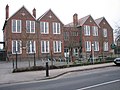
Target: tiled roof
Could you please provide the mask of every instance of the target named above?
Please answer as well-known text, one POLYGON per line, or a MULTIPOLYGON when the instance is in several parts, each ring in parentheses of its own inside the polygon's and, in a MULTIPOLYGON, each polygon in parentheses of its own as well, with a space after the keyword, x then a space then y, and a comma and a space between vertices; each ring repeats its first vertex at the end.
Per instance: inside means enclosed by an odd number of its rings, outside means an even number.
MULTIPOLYGON (((91 15, 88 15, 78 20, 78 26, 82 26, 91 15)), ((70 23, 64 26, 67 27, 71 27, 69 26, 73 27, 73 22, 70 23)))
POLYGON ((98 24, 97 25, 101 24, 99 23, 105 18, 103 17, 99 18, 94 21, 98 24))

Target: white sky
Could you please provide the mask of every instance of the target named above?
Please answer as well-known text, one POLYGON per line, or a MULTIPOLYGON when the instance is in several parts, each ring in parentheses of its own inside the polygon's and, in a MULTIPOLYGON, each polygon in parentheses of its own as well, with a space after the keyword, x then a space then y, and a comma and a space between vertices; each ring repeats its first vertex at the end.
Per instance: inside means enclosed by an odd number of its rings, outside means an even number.
POLYGON ((3 37, 2 30, 5 19, 5 8, 8 3, 9 7, 9 16, 13 15, 16 11, 20 9, 23 5, 27 8, 30 13, 32 13, 33 8, 36 8, 36 14, 37 18, 39 17, 45 12, 51 8, 54 13, 58 16, 61 21, 65 24, 72 22, 73 18, 72 18, 74 13, 76 13, 78 14, 78 18, 81 18, 87 15, 91 14, 94 19, 96 19, 104 16, 113 28, 114 30, 115 28, 115 24, 120 21, 120 0, 0 0, 0 32, 0 41, 3 41, 3 37))

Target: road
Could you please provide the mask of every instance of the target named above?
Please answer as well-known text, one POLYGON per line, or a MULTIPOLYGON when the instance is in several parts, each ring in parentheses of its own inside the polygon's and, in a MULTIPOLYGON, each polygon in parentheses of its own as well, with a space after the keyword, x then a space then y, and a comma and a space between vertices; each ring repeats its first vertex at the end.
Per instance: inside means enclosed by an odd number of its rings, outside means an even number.
POLYGON ((97 69, 84 71, 76 72, 72 72, 59 77, 54 79, 41 81, 26 82, 22 83, 12 84, 4 85, 0 85, 0 90, 120 90, 120 67, 116 66, 111 66, 113 67, 109 67, 97 69))

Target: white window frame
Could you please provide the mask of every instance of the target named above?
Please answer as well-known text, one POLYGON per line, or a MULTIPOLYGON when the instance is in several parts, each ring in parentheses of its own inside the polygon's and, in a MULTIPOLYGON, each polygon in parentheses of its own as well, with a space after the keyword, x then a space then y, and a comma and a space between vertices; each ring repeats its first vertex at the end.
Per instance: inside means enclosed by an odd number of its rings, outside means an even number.
POLYGON ((49 41, 42 40, 41 43, 41 53, 49 53, 50 52, 49 41))
POLYGON ((29 54, 34 53, 36 53, 36 42, 32 40, 28 41, 27 42, 27 46, 26 44, 27 50, 28 55, 29 54), (32 49, 33 46, 33 51, 32 49))
POLYGON ((35 33, 35 25, 35 21, 26 20, 26 32, 29 33, 35 33), (27 26, 29 21, 30 25, 29 28, 30 30, 28 32, 28 27, 27 26), (33 26, 34 28, 32 28, 32 24, 33 22, 33 26), (33 29, 34 31, 31 30, 33 29))
POLYGON ((98 41, 94 41, 94 51, 99 51, 99 42, 98 41))
POLYGON ((84 35, 86 36, 90 36, 90 26, 88 25, 84 25, 84 35))
POLYGON ((41 21, 40 24, 40 30, 41 34, 49 34, 49 24, 50 23, 41 21))
POLYGON ((79 52, 78 48, 73 48, 73 54, 74 56, 78 56, 78 50, 79 52), (76 51, 77 51, 77 52, 76 53, 76 51))
POLYGON ((20 54, 22 54, 22 50, 21 45, 22 47, 22 41, 20 40, 12 40, 12 54, 17 54, 15 53, 20 54), (19 51, 18 48, 18 44, 19 46, 19 51), (14 47, 15 47, 15 51, 14 52, 14 47), (15 42, 15 46, 14 45, 15 42))
POLYGON ((109 47, 108 46, 108 42, 104 42, 103 45, 103 47, 104 51, 108 51, 109 47))
POLYGON ((98 27, 96 26, 92 26, 93 36, 98 36, 98 27))
POLYGON ((60 27, 60 23, 54 22, 53 23, 53 34, 61 34, 60 27))
POLYGON ((13 19, 12 22, 12 33, 21 33, 21 29, 22 25, 21 27, 22 23, 21 25, 21 20, 19 20, 13 19), (18 26, 21 26, 19 28, 20 30, 18 32, 18 26), (13 25, 15 22, 15 32, 14 29, 14 25, 13 25), (20 21, 20 25, 18 25, 18 21, 20 21))
POLYGON ((107 37, 107 29, 105 27, 103 30, 103 36, 106 37, 107 37))
POLYGON ((91 51, 91 41, 85 41, 85 47, 86 51, 91 51))
POLYGON ((62 46, 61 48, 62 45, 60 44, 62 44, 61 41, 53 41, 53 45, 54 53, 61 53, 62 46))

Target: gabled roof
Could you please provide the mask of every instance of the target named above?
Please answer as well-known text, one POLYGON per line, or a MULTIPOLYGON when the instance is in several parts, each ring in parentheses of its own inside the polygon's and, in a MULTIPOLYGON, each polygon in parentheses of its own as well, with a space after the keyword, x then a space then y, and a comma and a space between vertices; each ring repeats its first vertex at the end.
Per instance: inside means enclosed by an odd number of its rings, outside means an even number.
POLYGON ((102 17, 95 20, 95 21, 97 24, 98 26, 104 18, 105 17, 102 17))
POLYGON ((8 20, 12 17, 22 9, 25 9, 31 16, 32 17, 36 20, 36 18, 28 11, 24 5, 23 6, 10 17, 6 20, 8 20))
POLYGON ((106 17, 102 17, 95 20, 95 21, 100 28, 100 22, 101 24, 102 20, 106 20, 104 21, 110 26, 111 30, 112 28, 105 18, 106 17))
MULTIPOLYGON (((88 15, 78 20, 78 26, 82 26, 86 21, 90 16, 91 18, 91 15, 88 15)), ((64 26, 67 27, 73 27, 74 25, 72 21, 71 23, 70 23, 64 26)))
POLYGON ((59 21, 63 24, 61 21, 50 8, 49 10, 48 10, 42 15, 37 19, 37 21, 41 20, 47 13, 51 12, 59 21))

